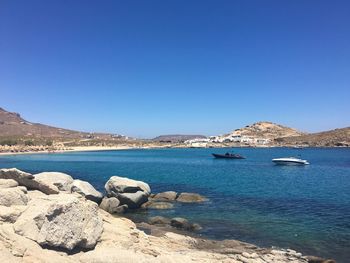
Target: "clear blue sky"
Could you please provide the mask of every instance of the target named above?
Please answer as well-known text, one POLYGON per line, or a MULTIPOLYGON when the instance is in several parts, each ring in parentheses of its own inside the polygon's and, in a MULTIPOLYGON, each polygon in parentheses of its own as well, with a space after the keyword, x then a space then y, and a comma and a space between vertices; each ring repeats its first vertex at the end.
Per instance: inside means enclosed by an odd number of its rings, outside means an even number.
POLYGON ((299 0, 281 1, 228 1, 181 0, 113 1, 34 1, 0 0, 0 107, 21 113, 28 120, 77 130, 112 132, 142 137, 173 133, 210 135, 224 133, 259 120, 267 120, 298 128, 304 131, 316 131, 350 126, 350 1, 299 0))

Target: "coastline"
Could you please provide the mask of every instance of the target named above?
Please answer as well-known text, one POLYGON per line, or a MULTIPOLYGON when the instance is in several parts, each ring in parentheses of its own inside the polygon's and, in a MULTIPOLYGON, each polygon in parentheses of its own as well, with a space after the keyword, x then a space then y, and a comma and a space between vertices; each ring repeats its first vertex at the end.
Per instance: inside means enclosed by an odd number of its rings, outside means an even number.
POLYGON ((31 154, 54 154, 58 153, 81 152, 109 151, 125 150, 140 149, 192 149, 198 148, 198 149, 221 148, 254 148, 258 149, 263 148, 261 149, 268 148, 289 148, 294 149, 315 148, 329 149, 333 148, 337 148, 341 149, 346 148, 350 148, 346 146, 310 146, 301 148, 297 148, 292 146, 273 145, 265 146, 252 146, 222 145, 218 145, 207 147, 196 147, 185 145, 158 145, 152 144, 154 145, 130 146, 132 145, 109 146, 75 146, 64 148, 54 149, 36 150, 8 151, 4 151, 0 152, 0 156, 9 156, 31 154))
MULTIPOLYGON (((0 260, 10 262, 92 262, 96 263, 115 262, 212 262, 253 263, 277 262, 281 263, 334 262, 311 256, 305 256, 295 250, 276 248, 265 248, 233 239, 229 240, 218 241, 191 236, 184 233, 176 233, 167 229, 144 225, 139 227, 121 214, 114 214, 103 206, 103 200, 112 198, 104 195, 97 191, 86 181, 76 180, 67 174, 52 172, 45 172, 34 175, 14 169, 0 169, 0 196, 11 195, 8 199, 0 198, 2 207, 0 215, 0 260), (147 228, 152 233, 148 234, 143 229, 147 228)), ((123 179, 115 186, 138 184, 145 192, 149 186, 145 182, 123 179)), ((106 184, 112 180, 116 184, 121 178, 111 177, 106 184)), ((106 187, 106 193, 115 191, 106 187)))

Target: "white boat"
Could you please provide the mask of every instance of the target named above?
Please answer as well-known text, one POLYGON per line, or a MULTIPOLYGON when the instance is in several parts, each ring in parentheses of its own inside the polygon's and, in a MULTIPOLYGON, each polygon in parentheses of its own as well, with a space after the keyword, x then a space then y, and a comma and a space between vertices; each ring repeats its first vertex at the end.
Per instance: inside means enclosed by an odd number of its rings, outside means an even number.
POLYGON ((294 157, 289 157, 285 158, 278 158, 272 159, 272 162, 276 163, 274 164, 285 165, 307 165, 310 163, 306 160, 301 159, 294 157))

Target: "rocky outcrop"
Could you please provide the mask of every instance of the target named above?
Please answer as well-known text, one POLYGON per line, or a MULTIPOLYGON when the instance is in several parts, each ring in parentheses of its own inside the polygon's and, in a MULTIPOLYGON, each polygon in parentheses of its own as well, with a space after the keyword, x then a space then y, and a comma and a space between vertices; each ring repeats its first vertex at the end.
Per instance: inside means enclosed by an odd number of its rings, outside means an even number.
POLYGON ((143 203, 146 203, 151 192, 149 185, 143 182, 117 176, 112 176, 105 185, 106 192, 108 197, 115 197, 119 200, 121 205, 127 205, 131 209, 139 208, 143 203))
POLYGON ((95 189, 91 184, 85 181, 79 180, 74 180, 70 187, 71 192, 76 192, 83 196, 87 199, 97 203, 100 203, 102 199, 102 194, 95 189))
POLYGON ((34 175, 35 179, 36 180, 43 183, 43 184, 56 186, 59 191, 70 191, 70 186, 73 182, 73 178, 69 175, 64 173, 58 172, 41 172, 43 173, 36 174, 34 175))
MULTIPOLYGON (((167 230, 158 236, 148 235, 144 232, 137 229, 133 222, 123 217, 115 217, 104 211, 123 207, 115 197, 104 198, 99 206, 104 209, 99 209, 96 203, 86 199, 83 195, 74 192, 62 191, 58 194, 48 195, 38 190, 25 189, 17 180, 19 186, 8 178, 9 182, 0 181, 0 191, 4 191, 12 197, 4 203, 8 206, 0 205, 0 262, 30 262, 55 263, 92 262, 96 263, 121 262, 147 262, 151 263, 170 262, 227 262, 238 263, 247 262, 251 263, 272 262, 285 263, 289 262, 300 263, 308 262, 301 254, 291 250, 263 249, 253 245, 233 240, 220 241, 208 240, 172 233, 164 226, 158 227, 153 225, 172 225, 180 230, 189 229, 195 225, 182 218, 174 218, 170 219, 159 217, 150 218, 151 227, 159 229, 163 228, 167 230)), ((144 191, 139 190, 133 193, 141 192, 146 195, 144 191)))

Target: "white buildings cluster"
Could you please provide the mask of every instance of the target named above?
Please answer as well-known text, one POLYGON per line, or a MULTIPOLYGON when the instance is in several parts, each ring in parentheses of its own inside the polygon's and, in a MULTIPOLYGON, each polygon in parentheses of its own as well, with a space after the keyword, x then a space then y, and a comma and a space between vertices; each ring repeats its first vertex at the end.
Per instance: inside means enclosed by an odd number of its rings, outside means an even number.
POLYGON ((214 136, 210 137, 210 140, 215 143, 227 143, 232 142, 244 144, 245 144, 265 145, 271 142, 271 139, 266 138, 262 138, 251 136, 236 134, 229 134, 231 135, 223 136, 214 136))
POLYGON ((198 138, 185 141, 185 144, 189 145, 192 147, 206 147, 208 143, 236 143, 246 145, 258 145, 256 146, 266 145, 270 143, 271 139, 266 138, 262 138, 237 134, 229 134, 231 135, 221 136, 211 136, 208 138, 198 138))

